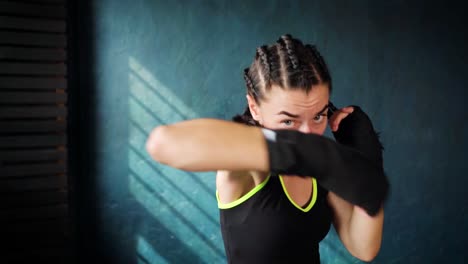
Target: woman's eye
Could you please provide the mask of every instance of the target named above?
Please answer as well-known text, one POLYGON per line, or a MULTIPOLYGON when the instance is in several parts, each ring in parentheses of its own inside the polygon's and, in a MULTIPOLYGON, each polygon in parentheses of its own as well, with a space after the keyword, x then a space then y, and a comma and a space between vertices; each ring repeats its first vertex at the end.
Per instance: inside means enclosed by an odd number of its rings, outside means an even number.
POLYGON ((281 122, 287 126, 292 126, 294 124, 293 120, 285 120, 281 122))
POLYGON ((324 114, 320 114, 320 115, 315 116, 313 120, 314 120, 315 123, 319 123, 323 120, 325 116, 324 114))

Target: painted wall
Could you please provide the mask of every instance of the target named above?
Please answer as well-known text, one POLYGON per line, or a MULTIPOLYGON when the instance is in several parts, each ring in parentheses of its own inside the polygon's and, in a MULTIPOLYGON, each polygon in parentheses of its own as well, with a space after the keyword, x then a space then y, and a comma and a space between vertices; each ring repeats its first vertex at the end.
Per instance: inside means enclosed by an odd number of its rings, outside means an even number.
MULTIPOLYGON (((281 34, 290 33, 306 42, 316 44, 329 65, 334 83, 333 101, 340 106, 351 104, 361 105, 373 120, 385 146, 385 167, 392 185, 392 192, 386 207, 385 233, 381 251, 374 263, 463 263, 466 259, 468 207, 463 191, 468 183, 466 175, 467 120, 465 83, 467 52, 462 49, 466 39, 460 8, 449 5, 410 4, 405 1, 289 1, 199 1, 102 0, 77 3, 78 24, 76 53, 79 71, 75 101, 79 101, 78 118, 80 122, 80 173, 76 179, 77 229, 80 260, 84 262, 92 257, 113 263, 221 263, 225 261, 215 196, 214 173, 192 173, 176 170, 151 161, 144 148, 146 137, 154 126, 197 117, 212 117, 226 119, 243 110, 245 103, 242 69, 250 64, 257 46, 274 42, 281 34)), ((332 230, 321 244, 322 263, 360 263, 347 253, 332 230)))

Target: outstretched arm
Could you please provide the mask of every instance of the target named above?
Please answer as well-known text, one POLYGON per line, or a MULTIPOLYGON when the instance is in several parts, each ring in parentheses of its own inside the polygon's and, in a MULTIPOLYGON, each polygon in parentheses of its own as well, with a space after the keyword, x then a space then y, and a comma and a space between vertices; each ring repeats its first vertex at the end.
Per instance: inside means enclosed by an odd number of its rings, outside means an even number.
POLYGON ((155 160, 173 167, 185 170, 196 171, 226 170, 233 171, 253 171, 270 172, 287 175, 291 174, 305 176, 312 175, 326 188, 352 203, 361 206, 371 215, 376 214, 387 193, 388 184, 382 168, 362 153, 351 148, 337 143, 325 137, 312 134, 304 134, 297 131, 285 130, 270 130, 247 126, 225 121, 210 119, 197 119, 157 128, 152 132, 147 143, 147 150, 155 160))
POLYGON ((268 154, 265 140, 260 128, 247 126, 232 122, 214 119, 196 119, 169 125, 156 127, 151 133, 146 144, 146 149, 153 159, 159 162, 179 169, 193 171, 203 171, 226 170, 234 171, 243 170, 268 171, 269 166, 268 161, 268 154))
POLYGON ((151 133, 147 143, 147 150, 155 160, 176 168, 193 171, 211 171, 215 170, 272 172, 287 175, 291 174, 304 176, 312 175, 326 188, 353 204, 361 206, 371 215, 376 214, 386 196, 388 188, 388 183, 381 165, 368 155, 367 151, 360 152, 350 147, 339 144, 325 137, 312 134, 304 134, 297 131, 285 130, 270 130, 247 126, 226 121, 211 119, 197 119, 166 126, 160 126, 151 133))

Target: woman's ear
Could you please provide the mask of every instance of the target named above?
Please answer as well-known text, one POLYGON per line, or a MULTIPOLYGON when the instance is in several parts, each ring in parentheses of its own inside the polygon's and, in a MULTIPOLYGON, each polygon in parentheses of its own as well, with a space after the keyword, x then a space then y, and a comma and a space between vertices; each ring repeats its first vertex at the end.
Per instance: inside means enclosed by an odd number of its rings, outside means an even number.
POLYGON ((249 94, 246 95, 246 96, 248 104, 249 109, 252 116, 254 120, 260 123, 261 125, 260 118, 260 110, 258 105, 254 98, 249 94))

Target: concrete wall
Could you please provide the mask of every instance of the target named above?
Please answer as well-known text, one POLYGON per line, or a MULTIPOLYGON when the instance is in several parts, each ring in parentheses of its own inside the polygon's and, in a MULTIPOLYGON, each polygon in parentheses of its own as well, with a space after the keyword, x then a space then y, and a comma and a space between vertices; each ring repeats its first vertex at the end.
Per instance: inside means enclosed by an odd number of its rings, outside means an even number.
MULTIPOLYGON (((461 13, 450 4, 410 4, 405 1, 289 1, 196 1, 102 0, 78 4, 78 30, 79 92, 82 144, 82 173, 76 180, 79 246, 82 261, 96 253, 99 259, 119 263, 224 263, 225 258, 219 226, 218 211, 215 198, 214 173, 192 173, 180 171, 152 162, 144 149, 145 138, 154 126, 197 117, 211 117, 227 119, 243 110, 245 103, 242 69, 250 64, 257 46, 274 42, 283 33, 290 33, 308 43, 316 44, 329 65, 334 83, 332 99, 336 105, 357 104, 367 111, 381 135, 385 148, 385 166, 393 189, 386 207, 385 233, 381 251, 374 263, 462 263, 466 256, 464 246, 467 242, 467 201, 462 192, 468 181, 466 175, 466 126, 465 85, 467 51, 462 49, 466 39, 461 13)), ((321 244, 322 263, 360 263, 348 254, 333 229, 321 244)))

